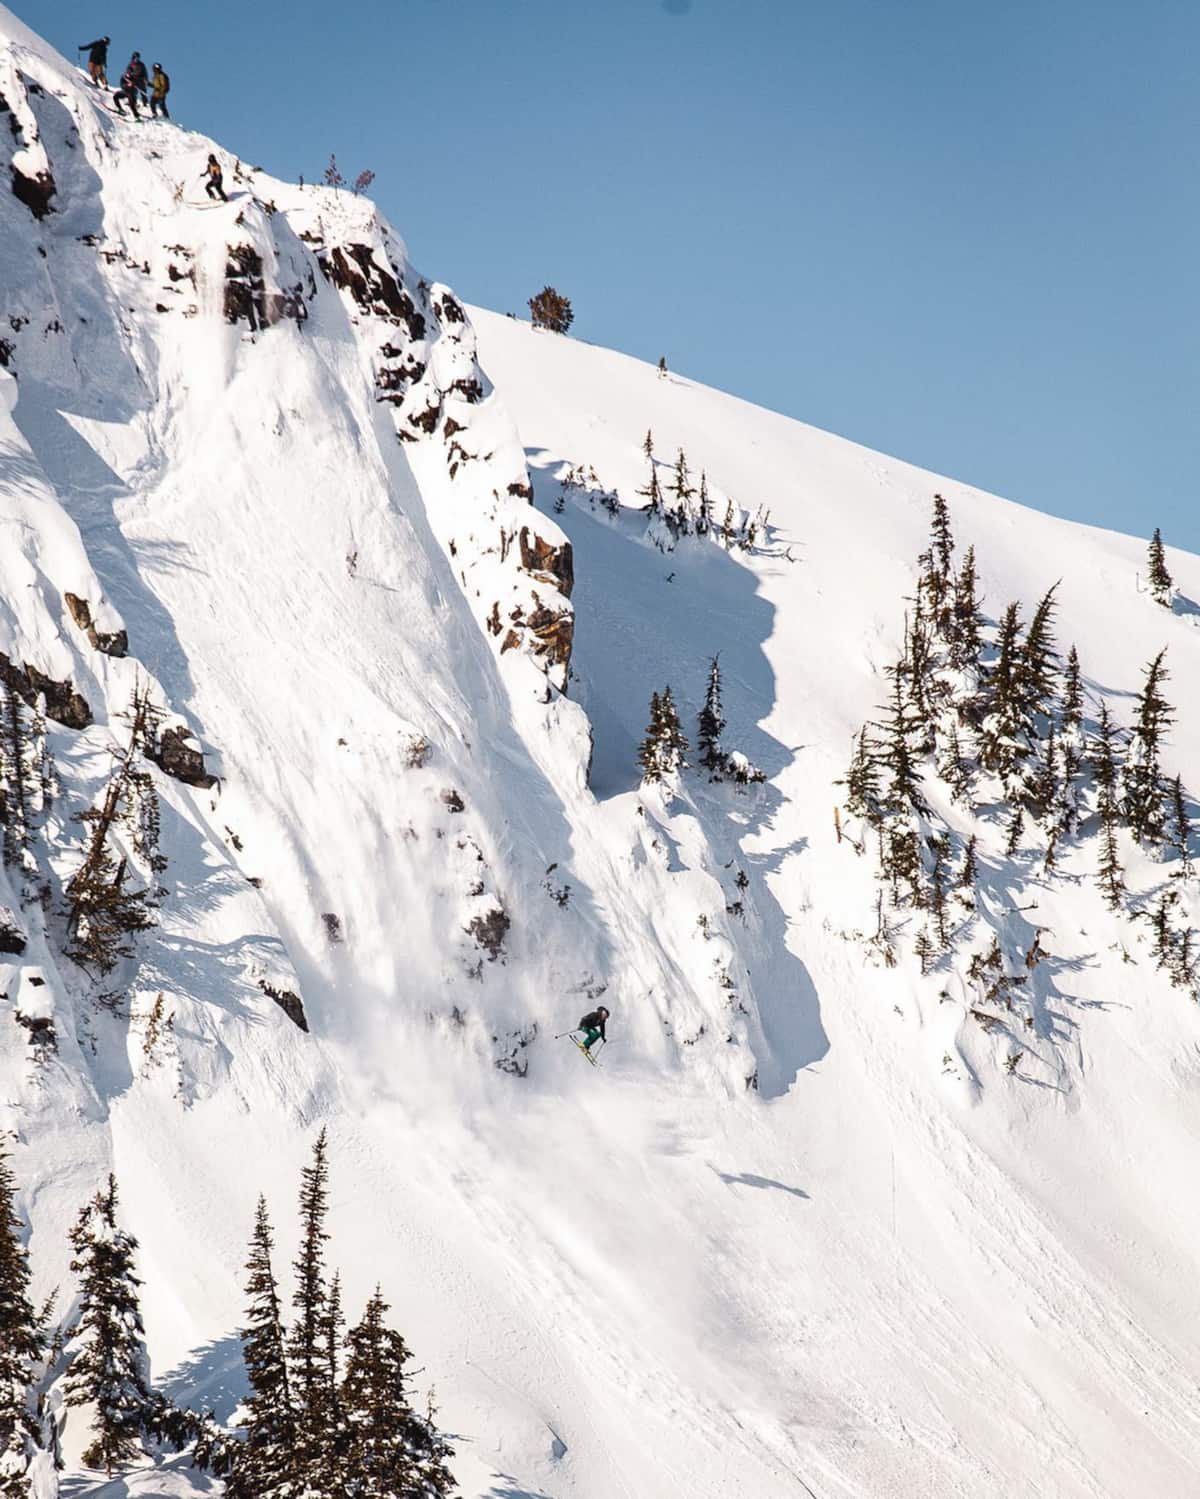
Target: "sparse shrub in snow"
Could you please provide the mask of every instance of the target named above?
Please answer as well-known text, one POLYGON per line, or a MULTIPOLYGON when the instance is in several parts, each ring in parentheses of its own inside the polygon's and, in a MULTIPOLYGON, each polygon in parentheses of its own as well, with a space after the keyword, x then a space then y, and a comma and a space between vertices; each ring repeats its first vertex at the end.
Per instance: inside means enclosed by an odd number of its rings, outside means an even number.
POLYGON ((327 938, 331 944, 339 944, 343 939, 343 934, 341 918, 335 913, 327 912, 321 914, 327 938))
POLYGON ((569 299, 548 285, 539 293, 530 299, 528 303, 534 327, 565 334, 573 321, 573 311, 569 299))

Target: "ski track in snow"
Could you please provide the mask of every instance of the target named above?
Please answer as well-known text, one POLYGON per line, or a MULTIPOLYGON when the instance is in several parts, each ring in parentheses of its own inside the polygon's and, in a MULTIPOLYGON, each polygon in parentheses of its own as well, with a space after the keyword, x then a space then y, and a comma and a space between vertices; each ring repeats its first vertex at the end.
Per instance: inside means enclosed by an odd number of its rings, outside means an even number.
MULTIPOLYGON (((0 1116, 15 1131, 39 1290, 67 1282, 65 1229, 103 1171, 115 1169, 139 1256, 155 1374, 176 1398, 231 1416, 240 1397, 241 1270, 257 1192, 266 1191, 287 1265, 298 1175, 320 1123, 331 1130, 333 1245, 352 1310, 380 1279, 459 1451, 455 1467, 465 1499, 708 1499, 1193 1495, 1200 1489, 1195 1153, 1199 1129, 1196 1009, 1140 962, 1108 961, 1118 929, 1087 884, 1037 893, 1063 959, 1026 1077, 1005 1077, 991 1042, 959 1042, 962 1014, 906 969, 878 971, 837 934, 871 920, 871 872, 835 839, 830 817, 854 730, 880 703, 935 488, 948 497, 960 545, 976 544, 988 614, 1061 578, 1060 638, 1075 641, 1094 686, 1118 694, 1166 642, 1180 702, 1170 759, 1194 764, 1200 721, 1184 687, 1200 664, 1193 618, 1157 609, 1137 587, 1141 543, 1034 514, 615 354, 471 310, 482 368, 497 390, 477 407, 481 446, 526 453, 538 516, 559 521, 575 548, 575 647, 571 688, 594 733, 590 790, 583 715, 479 626, 493 533, 472 533, 439 447, 403 444, 377 395, 362 319, 318 276, 303 329, 286 320, 253 334, 222 319, 226 250, 234 234, 302 263, 301 231, 322 216, 366 233, 371 205, 253 175, 243 203, 202 215, 172 194, 215 146, 175 126, 127 124, 99 110, 78 76, 0 8, 6 64, 44 88, 27 96, 56 175, 58 212, 39 224, 14 199, 1 205, 0 279, 18 316, 58 317, 65 331, 20 337, 0 405, 0 522, 25 550, 0 554, 0 642, 76 683, 97 712, 84 734, 54 729, 68 806, 85 805, 102 781, 114 721, 138 672, 201 737, 222 783, 210 793, 162 781, 170 898, 128 978, 131 1009, 100 1009, 40 937, 27 956, 52 973, 59 1054, 39 1069, 0 1001, 0 1116), (749 556, 693 540, 663 554, 629 510, 615 519, 575 497, 551 517, 562 465, 586 463, 630 506, 644 481, 647 426, 664 462, 682 445, 719 497, 772 510, 772 544, 749 556), (634 759, 651 692, 670 682, 690 734, 710 655, 722 653, 727 735, 769 778, 744 794, 692 778, 676 801, 638 792, 634 759), (174 244, 190 251, 196 316, 155 313, 158 291, 136 267, 174 244), (98 656, 62 615, 69 588, 129 630, 130 658, 98 656), (615 1018, 598 1072, 558 1040, 603 985, 615 1018), (504 959, 483 963, 464 926, 493 900, 513 918, 504 959), (303 1037, 257 987, 259 976, 301 990, 312 1031, 303 1037), (170 995, 175 1032, 157 1059, 144 1055, 146 1002, 170 995), (519 1079, 492 1065, 519 1034, 530 1071, 519 1079), (736 866, 747 871, 744 923, 728 912, 736 866), (431 742, 427 767, 404 764, 412 734, 431 742)), ((73 1471, 62 1486, 75 1499, 219 1493, 220 1486, 173 1459, 110 1482, 73 1471)), ((1200 560, 1171 554, 1182 601, 1200 597, 1200 560)))

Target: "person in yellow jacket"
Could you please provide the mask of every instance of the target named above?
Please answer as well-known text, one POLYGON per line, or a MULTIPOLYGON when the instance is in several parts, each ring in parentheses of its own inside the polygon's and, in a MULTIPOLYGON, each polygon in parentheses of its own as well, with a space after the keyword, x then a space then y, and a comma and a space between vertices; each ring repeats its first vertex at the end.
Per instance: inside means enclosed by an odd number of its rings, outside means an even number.
POLYGON ((151 80, 151 115, 156 116, 161 112, 162 117, 166 119, 170 118, 166 100, 170 87, 170 80, 168 75, 156 61, 153 65, 151 80))

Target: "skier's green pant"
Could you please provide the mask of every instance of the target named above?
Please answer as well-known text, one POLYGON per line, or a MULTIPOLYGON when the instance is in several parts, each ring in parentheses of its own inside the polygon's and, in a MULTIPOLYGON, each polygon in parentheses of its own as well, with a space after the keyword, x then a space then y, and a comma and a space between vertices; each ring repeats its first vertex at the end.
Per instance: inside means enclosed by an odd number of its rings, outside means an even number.
POLYGON ((590 1048, 601 1035, 599 1029, 593 1027, 586 1030, 582 1037, 581 1044, 585 1050, 589 1050, 590 1048))

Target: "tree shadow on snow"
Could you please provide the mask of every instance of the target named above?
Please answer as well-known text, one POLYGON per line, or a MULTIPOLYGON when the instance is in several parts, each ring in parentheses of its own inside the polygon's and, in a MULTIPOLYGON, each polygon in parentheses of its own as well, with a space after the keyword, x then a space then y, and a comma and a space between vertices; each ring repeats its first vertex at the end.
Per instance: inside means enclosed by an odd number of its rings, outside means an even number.
POLYGON ((806 1200, 811 1200, 810 1194, 803 1189, 788 1185, 775 1179, 747 1172, 730 1173, 709 1165, 722 1182, 730 1186, 745 1186, 765 1190, 776 1190, 806 1200))
POLYGON ((775 607, 760 593, 757 575, 719 544, 704 538, 684 538, 667 554, 645 540, 646 521, 641 511, 624 507, 617 516, 570 501, 555 515, 561 457, 533 447, 525 451, 538 508, 553 515, 569 536, 576 556, 576 614, 571 691, 588 713, 595 734, 590 786, 599 801, 634 791, 640 780, 636 751, 646 729, 651 694, 670 685, 687 736, 693 740, 696 715, 703 702, 711 657, 720 655, 727 749, 740 751, 765 773, 765 783, 742 788, 692 775, 687 786, 709 844, 728 873, 724 880, 734 942, 738 938, 736 906, 757 940, 751 978, 762 1034, 753 1038, 759 1092, 767 1099, 785 1094, 800 1070, 821 1059, 828 1050, 817 991, 804 964, 788 948, 789 917, 771 892, 768 878, 805 847, 803 838, 760 854, 745 852, 745 842, 771 832, 784 802, 775 782, 797 754, 761 728, 776 700, 775 674, 763 647, 774 631, 775 607), (738 871, 743 870, 750 884, 738 887, 738 871))
POLYGON ((218 1423, 228 1424, 238 1406, 245 1400, 249 1389, 240 1340, 236 1335, 230 1335, 196 1349, 182 1362, 166 1374, 161 1383, 163 1391, 171 1401, 194 1411, 211 1411, 218 1423))

